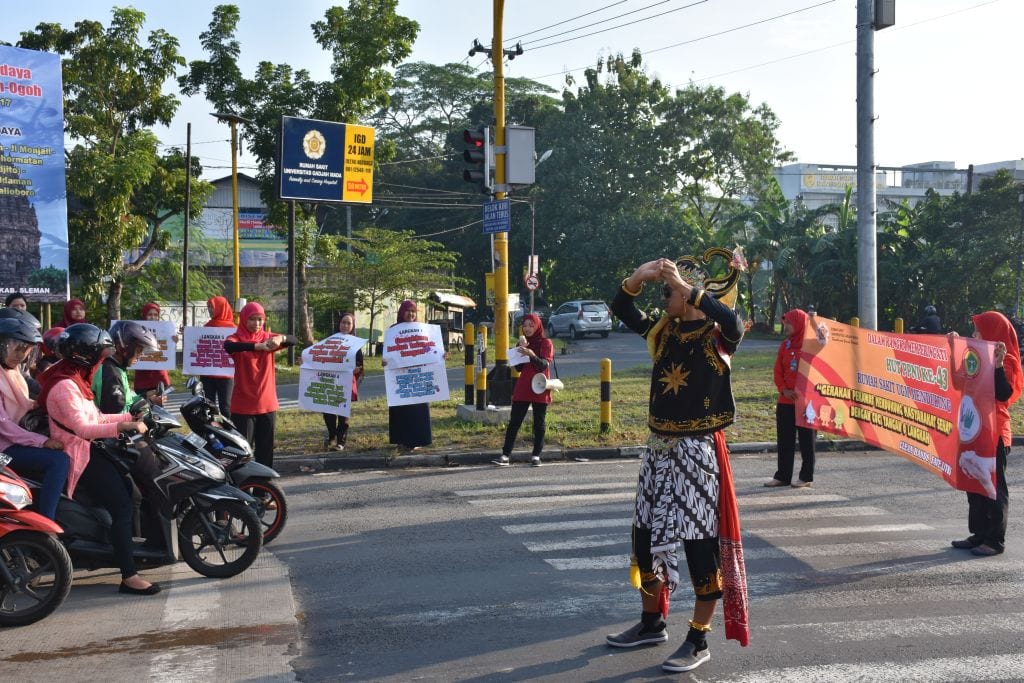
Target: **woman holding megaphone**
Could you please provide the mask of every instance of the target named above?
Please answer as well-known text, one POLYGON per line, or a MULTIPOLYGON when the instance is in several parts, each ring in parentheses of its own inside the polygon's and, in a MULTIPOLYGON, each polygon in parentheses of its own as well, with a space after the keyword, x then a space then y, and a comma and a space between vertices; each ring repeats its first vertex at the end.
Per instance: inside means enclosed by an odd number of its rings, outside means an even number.
POLYGON ((540 317, 532 313, 525 316, 522 321, 522 333, 517 348, 528 361, 519 365, 520 375, 513 390, 510 420, 507 427, 501 456, 492 462, 500 466, 508 466, 516 436, 529 408, 533 407, 533 428, 534 440, 531 459, 531 465, 541 466, 540 454, 544 446, 546 410, 551 401, 551 390, 560 388, 560 382, 550 379, 550 365, 553 361, 553 344, 545 336, 540 317))

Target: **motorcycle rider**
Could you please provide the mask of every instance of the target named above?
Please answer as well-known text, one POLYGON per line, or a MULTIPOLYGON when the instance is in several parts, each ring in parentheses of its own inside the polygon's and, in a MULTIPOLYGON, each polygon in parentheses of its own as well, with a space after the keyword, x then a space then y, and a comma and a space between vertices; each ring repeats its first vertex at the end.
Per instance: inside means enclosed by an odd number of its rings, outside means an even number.
POLYGON ((92 382, 94 401, 101 412, 109 414, 124 413, 140 396, 132 389, 128 379, 127 370, 143 355, 159 350, 157 339, 152 332, 137 322, 129 321, 115 321, 109 332, 114 344, 113 353, 104 359, 92 382))
POLYGON ((109 333, 89 323, 77 323, 67 327, 57 343, 61 360, 40 375, 41 391, 39 401, 48 411, 51 436, 62 443, 72 461, 67 485, 68 495, 73 495, 79 482, 100 507, 104 508, 111 514, 110 540, 122 577, 118 592, 139 595, 154 595, 160 591, 160 586, 145 580, 137 572, 132 551, 132 499, 126 479, 110 460, 91 449, 90 440, 116 437, 120 433, 147 432, 146 423, 134 420, 130 414, 104 414, 94 405, 91 384, 93 376, 114 345, 109 333))
POLYGON ((12 468, 20 474, 40 481, 39 512, 50 519, 54 519, 59 499, 69 471, 69 460, 59 441, 23 428, 19 424, 24 416, 35 404, 29 397, 27 384, 21 370, 22 364, 41 339, 38 332, 30 323, 14 318, 0 319, 0 452, 5 452, 12 457, 12 468))
POLYGON ((937 314, 936 308, 932 305, 927 305, 924 310, 924 316, 918 325, 910 328, 910 332, 925 334, 942 334, 943 330, 941 320, 937 314))

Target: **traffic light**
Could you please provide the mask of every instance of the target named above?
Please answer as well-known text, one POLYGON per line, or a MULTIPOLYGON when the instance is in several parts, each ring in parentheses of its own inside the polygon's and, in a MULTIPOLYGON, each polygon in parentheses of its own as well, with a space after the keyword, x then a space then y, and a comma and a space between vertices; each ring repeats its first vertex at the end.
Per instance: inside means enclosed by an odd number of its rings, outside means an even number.
POLYGON ((488 126, 481 124, 475 129, 464 129, 463 136, 466 146, 463 156, 468 166, 463 172, 463 177, 465 181, 477 184, 480 192, 488 195, 492 194, 494 156, 491 141, 491 130, 488 126))

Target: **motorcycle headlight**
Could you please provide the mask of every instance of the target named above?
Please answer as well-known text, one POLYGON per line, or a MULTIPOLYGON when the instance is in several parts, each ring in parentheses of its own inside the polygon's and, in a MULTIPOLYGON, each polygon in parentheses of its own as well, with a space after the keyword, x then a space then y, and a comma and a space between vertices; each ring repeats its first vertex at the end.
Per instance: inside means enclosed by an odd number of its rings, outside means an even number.
POLYGON ((226 479, 226 470, 218 464, 206 459, 200 458, 200 462, 198 465, 205 473, 209 477, 218 481, 222 481, 226 479))
POLYGON ((14 508, 19 510, 29 505, 32 500, 30 491, 26 488, 17 484, 5 482, 0 482, 0 494, 8 500, 14 508))

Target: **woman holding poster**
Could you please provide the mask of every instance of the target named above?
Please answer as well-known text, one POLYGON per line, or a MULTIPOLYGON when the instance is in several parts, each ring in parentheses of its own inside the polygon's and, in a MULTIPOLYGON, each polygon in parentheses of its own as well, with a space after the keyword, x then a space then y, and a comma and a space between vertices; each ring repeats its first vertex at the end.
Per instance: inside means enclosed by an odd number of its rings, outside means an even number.
MULTIPOLYGON (((134 380, 134 391, 141 396, 147 396, 155 403, 162 405, 163 397, 157 394, 158 387, 162 384, 164 388, 170 387, 171 383, 168 372, 164 370, 136 370, 134 380)), ((154 302, 150 302, 141 307, 141 320, 150 321, 159 321, 161 312, 160 306, 154 302)))
POLYGON ((996 432, 998 436, 995 463, 996 487, 996 499, 977 493, 967 493, 969 507, 968 520, 970 536, 965 539, 952 541, 953 548, 970 549, 973 554, 979 556, 992 556, 1004 553, 1008 511, 1008 489, 1006 479, 1006 465, 1012 439, 1012 430, 1009 407, 1018 400, 1024 387, 1024 376, 1022 372, 1020 354, 1016 333, 1008 318, 995 311, 990 311, 972 316, 975 329, 973 337, 996 343, 994 354, 995 375, 994 379, 996 404, 996 432))
MULTIPOLYGON (((230 399, 233 389, 233 375, 220 375, 208 374, 200 376, 206 396, 212 401, 217 404, 221 414, 229 419, 231 418, 230 399)), ((210 298, 207 303, 210 319, 204 327, 234 328, 235 324, 230 304, 226 298, 218 295, 210 298)))
MULTIPOLYGON (((389 443, 396 444, 407 450, 414 450, 422 446, 429 445, 432 441, 431 420, 429 402, 395 406, 389 406, 389 443)), ((417 321, 417 306, 415 302, 407 299, 402 302, 399 309, 395 325, 403 323, 417 321)))
POLYGON ((519 366, 520 374, 513 391, 510 418, 506 431, 502 454, 494 463, 500 466, 508 466, 516 437, 528 409, 532 406, 533 412, 533 434, 534 438, 531 456, 531 465, 541 466, 540 454, 544 447, 546 410, 552 399, 550 389, 538 394, 534 390, 532 384, 534 377, 539 374, 550 377, 549 365, 553 362, 553 346, 550 340, 545 337, 541 320, 536 314, 531 313, 524 317, 521 324, 523 334, 518 345, 519 350, 529 360, 519 366))
POLYGON ((225 340, 223 349, 233 357, 235 369, 234 386, 231 401, 231 419, 253 447, 257 462, 273 469, 274 442, 276 415, 279 406, 277 397, 274 353, 295 344, 295 338, 270 332, 265 326, 267 316, 260 303, 250 302, 243 307, 236 332, 225 340))
MULTIPOLYGON (((327 431, 327 435, 324 445, 325 450, 344 450, 349 426, 349 418, 345 416, 331 413, 322 413, 327 431)), ((353 372, 351 391, 351 402, 358 401, 358 385, 362 380, 364 368, 364 359, 361 349, 356 353, 356 366, 353 372)), ((343 312, 339 321, 338 330, 342 335, 353 335, 355 331, 354 312, 343 312)))

